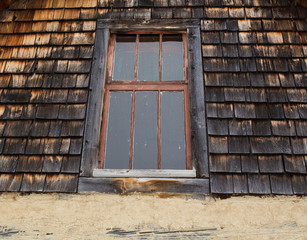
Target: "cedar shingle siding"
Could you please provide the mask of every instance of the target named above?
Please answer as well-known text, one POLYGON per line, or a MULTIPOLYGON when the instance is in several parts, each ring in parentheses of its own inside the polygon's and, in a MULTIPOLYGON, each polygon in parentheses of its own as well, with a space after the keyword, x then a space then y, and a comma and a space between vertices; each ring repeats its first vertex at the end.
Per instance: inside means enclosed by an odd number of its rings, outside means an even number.
POLYGON ((244 0, 154 0, 107 1, 103 0, 18 0, 12 2, 9 8, 0 13, 0 191, 76 192, 81 158, 86 111, 97 18, 109 19, 200 19, 201 29, 207 127, 211 191, 215 193, 286 194, 307 194, 307 45, 307 9, 287 0, 270 1, 244 0))

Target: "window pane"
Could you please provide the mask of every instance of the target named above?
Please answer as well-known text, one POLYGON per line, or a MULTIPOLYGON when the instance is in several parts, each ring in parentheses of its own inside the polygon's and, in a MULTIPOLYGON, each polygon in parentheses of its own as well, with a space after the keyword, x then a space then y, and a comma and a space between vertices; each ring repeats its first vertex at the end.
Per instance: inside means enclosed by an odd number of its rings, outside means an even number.
POLYGON ((159 35, 140 35, 138 63, 138 80, 143 81, 159 81, 159 35))
POLYGON ((134 67, 135 63, 136 45, 136 36, 134 35, 117 35, 116 37, 115 48, 114 59, 113 76, 113 80, 134 80, 134 67))
POLYGON ((108 121, 106 144, 105 164, 105 168, 110 169, 129 169, 129 162, 130 140, 131 111, 132 92, 124 92, 126 91, 119 92, 113 91, 115 92, 110 92, 110 99, 108 121))
POLYGON ((167 81, 184 80, 184 48, 182 39, 182 35, 163 35, 162 50, 162 79, 163 81, 167 81))
POLYGON ((133 165, 133 169, 157 169, 157 96, 158 92, 136 92, 135 99, 135 114, 134 137, 134 150, 133 165))
POLYGON ((185 142, 184 119, 184 97, 183 92, 169 92, 165 91, 161 93, 161 165, 162 169, 186 169, 185 158, 185 142))

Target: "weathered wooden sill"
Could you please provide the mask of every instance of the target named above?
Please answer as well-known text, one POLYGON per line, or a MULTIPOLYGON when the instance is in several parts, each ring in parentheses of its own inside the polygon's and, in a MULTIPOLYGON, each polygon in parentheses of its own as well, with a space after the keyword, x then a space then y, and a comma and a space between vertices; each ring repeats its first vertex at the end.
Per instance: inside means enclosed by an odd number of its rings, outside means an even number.
POLYGON ((138 178, 195 178, 196 176, 196 170, 158 170, 154 169, 150 170, 122 169, 94 169, 93 173, 93 177, 114 178, 118 178, 116 177, 123 178, 129 178, 133 177, 138 178))
POLYGON ((129 177, 121 178, 115 178, 107 177, 109 178, 89 177, 79 177, 79 192, 90 192, 113 193, 132 193, 136 192, 145 193, 161 192, 170 193, 177 193, 200 194, 205 194, 209 193, 209 179, 193 178, 127 178, 129 177))

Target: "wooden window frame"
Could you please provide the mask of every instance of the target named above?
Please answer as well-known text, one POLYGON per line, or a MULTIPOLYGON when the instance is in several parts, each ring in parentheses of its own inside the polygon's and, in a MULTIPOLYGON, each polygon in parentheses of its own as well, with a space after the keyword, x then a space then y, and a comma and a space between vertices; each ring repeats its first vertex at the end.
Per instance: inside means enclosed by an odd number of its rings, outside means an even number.
MULTIPOLYGON (((106 140, 108 121, 108 114, 110 99, 110 91, 131 91, 132 93, 131 122, 129 160, 129 169, 133 169, 133 148, 134 140, 133 136, 134 130, 134 119, 135 93, 138 91, 154 91, 158 92, 158 97, 157 108, 158 108, 157 117, 157 169, 161 169, 161 102, 160 91, 179 91, 184 93, 184 124, 185 146, 185 160, 186 166, 185 170, 192 170, 191 151, 191 143, 190 120, 189 112, 190 113, 188 78, 187 44, 187 36, 186 32, 180 31, 167 31, 155 32, 155 35, 159 35, 159 61, 158 65, 159 71, 159 77, 158 81, 137 81, 138 65, 138 56, 140 35, 147 35, 147 32, 142 31, 119 33, 126 35, 131 35, 132 34, 136 36, 135 63, 134 64, 134 80, 113 80, 114 57, 115 51, 115 43, 118 33, 116 32, 111 33, 108 47, 107 68, 104 102, 102 125, 100 141, 99 160, 98 169, 104 169, 106 140), (184 47, 183 52, 183 59, 184 79, 176 81, 162 81, 162 37, 167 34, 178 34, 182 35, 182 42, 184 47)), ((152 171, 152 176, 154 171, 152 171)))
POLYGON ((200 24, 198 20, 173 20, 152 20, 147 22, 136 20, 129 21, 111 20, 98 20, 90 85, 90 90, 87 113, 85 132, 79 181, 79 192, 86 192, 90 191, 103 192, 150 192, 154 191, 165 192, 198 193, 209 193, 209 187, 208 154, 204 100, 203 73, 202 66, 200 24), (99 174, 98 162, 103 103, 102 99, 105 94, 105 90, 107 79, 107 57, 109 40, 111 33, 127 33, 127 29, 129 29, 128 33, 157 33, 163 31, 173 31, 187 33, 187 51, 188 65, 185 74, 189 76, 189 85, 187 85, 189 94, 188 98, 190 102, 187 106, 190 110, 191 138, 191 151, 193 168, 196 169, 197 177, 185 170, 188 174, 175 173, 174 175, 158 170, 152 175, 145 170, 141 170, 143 174, 127 172, 118 175, 106 174, 99 174), (123 176, 123 178, 118 178, 118 176, 123 176))

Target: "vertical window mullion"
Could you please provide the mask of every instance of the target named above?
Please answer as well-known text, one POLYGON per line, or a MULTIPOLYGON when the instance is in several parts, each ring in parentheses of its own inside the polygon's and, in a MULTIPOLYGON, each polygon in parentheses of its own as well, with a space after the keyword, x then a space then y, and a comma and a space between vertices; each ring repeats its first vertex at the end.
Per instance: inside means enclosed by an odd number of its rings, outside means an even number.
POLYGON ((185 82, 188 83, 188 60, 187 51, 188 53, 187 48, 187 34, 183 34, 182 36, 183 38, 184 54, 184 72, 185 82))
POLYGON ((100 140, 101 138, 99 153, 99 160, 98 167, 100 168, 104 168, 105 153, 106 143, 107 128, 108 122, 109 107, 110 99, 110 92, 107 88, 105 91, 105 97, 104 104, 103 109, 104 107, 103 113, 103 117, 102 122, 100 140))
POLYGON ((161 169, 161 92, 159 89, 158 94, 158 99, 157 97, 158 104, 157 108, 158 112, 157 117, 157 144, 158 152, 157 157, 158 157, 157 161, 158 169, 161 169))
POLYGON ((138 63, 138 59, 139 45, 139 34, 137 34, 136 39, 136 52, 135 61, 134 72, 135 76, 134 77, 134 81, 137 81, 138 63))
POLYGON ((160 34, 159 37, 159 80, 161 83, 162 79, 162 34, 160 34))
POLYGON ((191 147, 191 143, 190 118, 189 113, 190 115, 190 108, 189 95, 188 86, 185 86, 184 95, 184 118, 185 132, 185 136, 186 154, 186 169, 192 169, 192 164, 191 147))
POLYGON ((109 52, 108 57, 109 57, 107 65, 107 80, 108 84, 110 81, 111 83, 113 70, 115 49, 116 36, 115 34, 112 34, 108 50, 109 52))
POLYGON ((129 161, 129 169, 132 169, 133 164, 132 159, 133 161, 133 148, 134 132, 134 126, 135 110, 135 90, 133 90, 132 100, 131 111, 131 120, 130 137, 130 144, 129 161))

